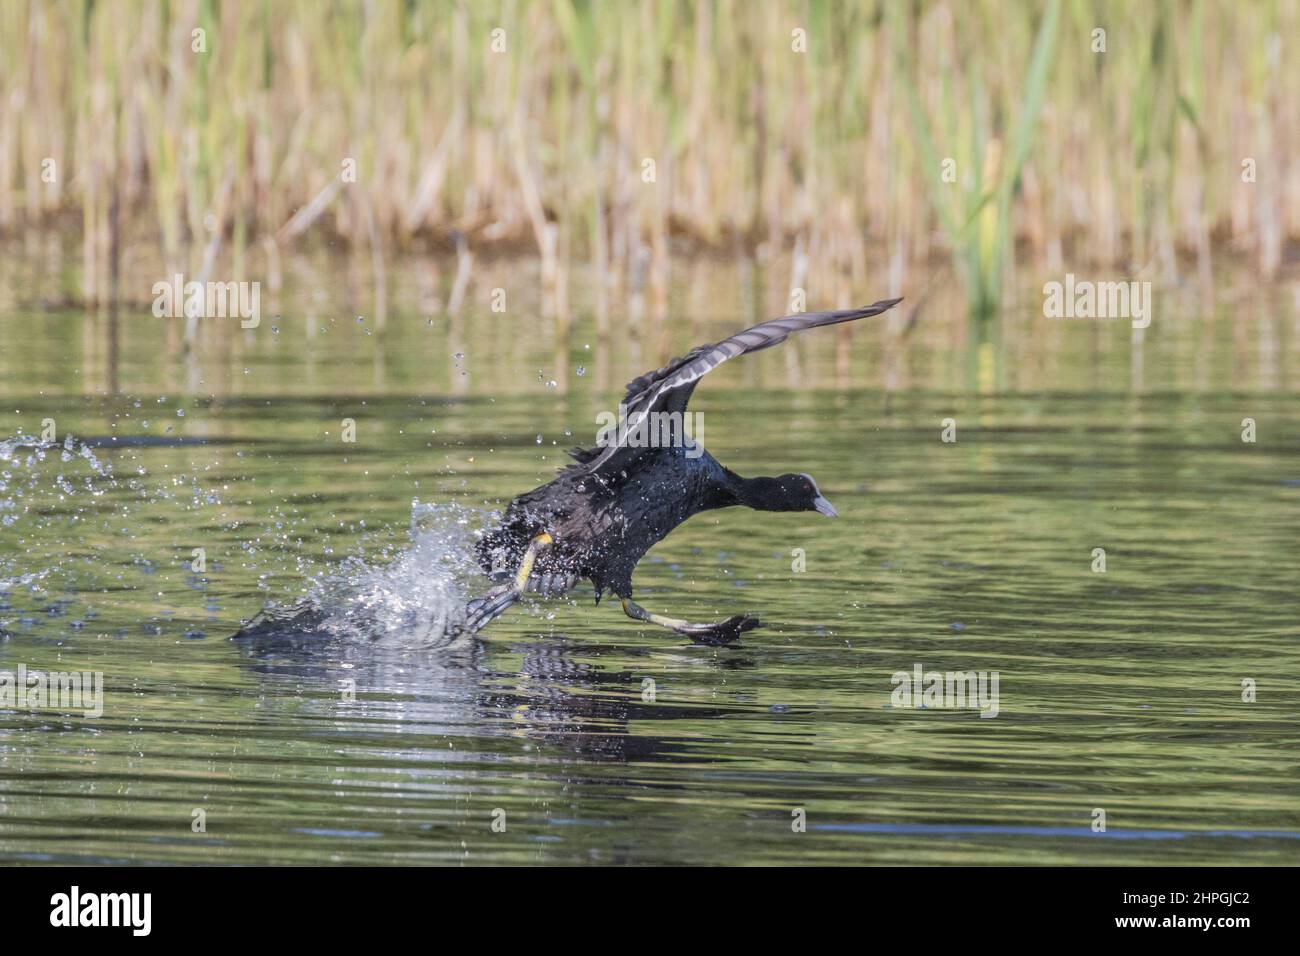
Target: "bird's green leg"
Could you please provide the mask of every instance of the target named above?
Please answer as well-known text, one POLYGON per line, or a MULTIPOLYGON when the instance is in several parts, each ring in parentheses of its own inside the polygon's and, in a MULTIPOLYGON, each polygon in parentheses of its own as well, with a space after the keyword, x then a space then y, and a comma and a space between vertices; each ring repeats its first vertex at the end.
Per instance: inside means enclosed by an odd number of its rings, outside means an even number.
POLYGON ((515 589, 520 592, 524 591, 530 577, 538 555, 542 549, 550 545, 554 539, 549 533, 543 532, 535 537, 530 543, 516 573, 514 585, 515 589))
POLYGON ((692 638, 695 642, 707 644, 725 644, 733 642, 744 632, 762 625, 757 618, 747 615, 736 615, 722 621, 707 623, 693 623, 689 621, 657 614, 648 611, 627 597, 620 599, 625 614, 630 618, 659 625, 692 638))
POLYGON ((470 633, 478 631, 518 600, 526 588, 538 555, 544 548, 549 547, 553 540, 551 534, 543 532, 531 541, 516 572, 513 582, 502 585, 487 594, 468 603, 465 610, 466 617, 461 630, 470 633))

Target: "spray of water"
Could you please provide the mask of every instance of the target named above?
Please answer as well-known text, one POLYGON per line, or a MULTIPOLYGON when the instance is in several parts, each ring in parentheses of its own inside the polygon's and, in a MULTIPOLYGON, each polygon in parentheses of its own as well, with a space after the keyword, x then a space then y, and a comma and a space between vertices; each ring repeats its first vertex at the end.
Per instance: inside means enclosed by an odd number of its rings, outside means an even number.
POLYGON ((476 570, 471 547, 483 520, 482 512, 454 504, 436 505, 413 501, 409 544, 380 564, 357 557, 346 560, 340 571, 320 575, 313 581, 308 599, 293 609, 294 620, 310 622, 309 627, 335 638, 381 641, 388 645, 424 648, 448 646, 458 641, 470 584, 476 570))
POLYGON ((79 459, 87 463, 92 474, 70 479, 61 471, 54 479, 58 492, 71 496, 83 491, 93 496, 103 495, 103 489, 96 486, 96 478, 112 480, 112 472, 108 464, 100 461, 90 447, 69 434, 62 442, 41 440, 32 436, 20 435, 0 441, 0 523, 9 528, 17 523, 27 511, 25 503, 35 497, 31 494, 41 477, 40 467, 56 450, 61 463, 71 463, 79 459))
MULTIPOLYGON (((6 623, 35 626, 41 621, 67 616, 71 628, 103 627, 96 603, 121 600, 133 591, 146 590, 154 599, 149 622, 110 613, 114 628, 140 626, 159 634, 172 614, 191 616, 183 596, 207 590, 205 574, 183 567, 184 589, 178 590, 177 568, 167 566, 157 539, 137 542, 137 530, 165 522, 173 531, 174 550, 188 558, 185 529, 222 513, 222 496, 197 478, 172 473, 152 480, 142 465, 122 478, 84 442, 68 435, 60 443, 20 435, 0 441, 0 526, 20 548, 0 555, 0 630, 6 623), (81 545, 82 534, 93 531, 98 542, 111 535, 111 551, 106 554, 81 545)), ((388 537, 381 546, 363 539, 353 556, 325 568, 302 554, 295 555, 297 574, 291 593, 270 604, 241 632, 296 631, 301 637, 316 633, 334 640, 396 647, 426 648, 456 645, 468 595, 483 588, 471 551, 486 514, 455 504, 432 505, 415 500, 407 533, 388 537)), ((281 513, 277 504, 264 532, 246 538, 238 553, 242 579, 254 576, 258 589, 275 590, 265 581, 283 575, 286 553, 293 553, 299 519, 281 513)), ((192 625, 186 637, 206 636, 192 625)), ((206 599, 209 617, 218 608, 206 599)))

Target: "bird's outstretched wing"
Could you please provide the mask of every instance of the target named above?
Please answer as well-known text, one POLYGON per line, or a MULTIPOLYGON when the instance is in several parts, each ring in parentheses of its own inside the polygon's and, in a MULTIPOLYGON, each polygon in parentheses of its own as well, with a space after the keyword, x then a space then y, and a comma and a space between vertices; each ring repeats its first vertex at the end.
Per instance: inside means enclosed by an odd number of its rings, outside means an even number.
MULTIPOLYGON (((631 433, 650 412, 684 412, 698 380, 729 359, 747 353, 759 351, 782 343, 794 332, 861 319, 883 313, 902 299, 884 299, 864 308, 795 314, 767 321, 712 344, 696 347, 685 356, 674 360, 663 367, 634 379, 628 386, 625 398, 627 432, 631 433)), ((634 457, 650 449, 625 446, 612 442, 603 448, 574 450, 573 455, 583 470, 590 473, 625 468, 634 457)))

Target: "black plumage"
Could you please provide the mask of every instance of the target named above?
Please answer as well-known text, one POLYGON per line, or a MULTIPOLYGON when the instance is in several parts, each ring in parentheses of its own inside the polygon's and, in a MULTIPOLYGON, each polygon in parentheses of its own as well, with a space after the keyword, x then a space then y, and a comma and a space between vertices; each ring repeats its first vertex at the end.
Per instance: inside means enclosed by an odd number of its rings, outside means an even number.
POLYGON ((692 624, 649 614, 631 602, 633 569, 648 550, 684 521, 703 511, 739 505, 767 511, 818 511, 833 516, 835 512, 806 473, 744 479, 686 437, 668 447, 625 440, 656 420, 653 413, 684 413, 695 386, 701 377, 732 357, 778 345, 794 332, 880 314, 902 300, 890 298, 861 309, 797 314, 765 322, 716 343, 695 348, 686 355, 630 382, 624 401, 626 430, 601 447, 572 450, 573 464, 564 467, 552 481, 519 496, 508 505, 502 523, 479 539, 477 557, 485 572, 506 583, 468 606, 466 628, 476 630, 507 608, 524 590, 552 596, 568 592, 583 578, 594 582, 598 597, 607 589, 620 597, 629 616, 665 625, 702 641, 724 642, 759 623, 751 617, 738 616, 712 624, 692 624))

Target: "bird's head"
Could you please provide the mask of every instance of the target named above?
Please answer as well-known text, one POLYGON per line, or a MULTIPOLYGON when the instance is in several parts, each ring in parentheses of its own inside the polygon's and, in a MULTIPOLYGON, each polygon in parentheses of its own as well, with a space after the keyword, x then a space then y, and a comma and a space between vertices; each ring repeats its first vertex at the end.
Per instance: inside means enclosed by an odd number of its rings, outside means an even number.
POLYGON ((752 506, 762 510, 775 511, 815 511, 829 517, 837 517, 838 513, 828 500, 822 495, 814 479, 806 473, 792 473, 773 478, 758 478, 752 480, 752 506))

